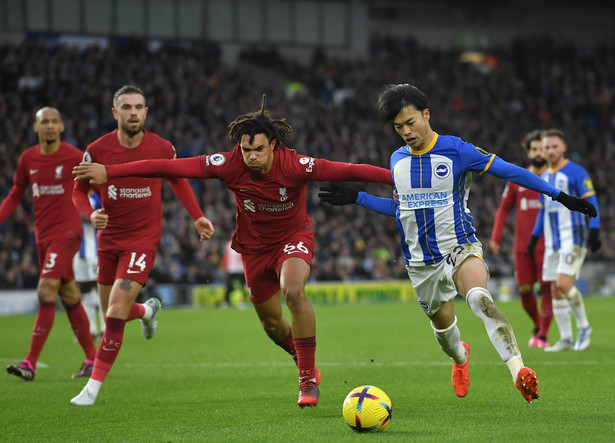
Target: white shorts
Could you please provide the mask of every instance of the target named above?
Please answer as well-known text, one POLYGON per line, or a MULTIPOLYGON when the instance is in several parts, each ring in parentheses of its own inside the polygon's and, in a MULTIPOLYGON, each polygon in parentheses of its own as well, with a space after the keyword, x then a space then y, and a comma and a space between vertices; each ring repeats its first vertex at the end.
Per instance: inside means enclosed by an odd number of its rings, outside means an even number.
POLYGON ((77 252, 73 259, 73 269, 75 277, 75 281, 79 283, 86 282, 96 281, 98 272, 98 266, 96 257, 92 258, 81 258, 77 252))
POLYGON ((435 265, 415 266, 406 266, 408 275, 412 283, 419 303, 425 312, 430 316, 436 313, 444 303, 454 298, 458 293, 453 280, 453 277, 461 263, 467 258, 471 256, 476 256, 482 260, 483 250, 480 242, 475 242, 456 246, 450 254, 445 257, 442 261, 435 265))
POLYGON ((79 283, 96 281, 98 273, 97 246, 96 231, 90 223, 86 222, 82 222, 82 241, 80 249, 75 255, 73 259, 73 269, 75 277, 75 281, 79 283))
POLYGON ((577 278, 587 254, 587 249, 579 246, 573 246, 571 249, 554 251, 545 251, 543 263, 543 281, 550 282, 556 281, 558 273, 576 277, 577 278))

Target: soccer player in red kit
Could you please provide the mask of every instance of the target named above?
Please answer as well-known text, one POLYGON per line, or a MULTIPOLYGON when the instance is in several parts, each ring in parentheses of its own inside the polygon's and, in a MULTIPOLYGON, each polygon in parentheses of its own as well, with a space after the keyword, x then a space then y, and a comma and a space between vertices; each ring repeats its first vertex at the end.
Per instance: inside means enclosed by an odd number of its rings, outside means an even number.
MULTIPOLYGON (((490 241, 490 249, 495 255, 499 254, 501 237, 508 215, 512 208, 516 208, 515 234, 514 245, 514 266, 516 280, 522 305, 534 323, 534 331, 528 345, 532 347, 545 348, 549 345, 547 341, 547 335, 553 317, 552 308, 552 300, 550 284, 542 282, 542 270, 544 251, 544 242, 542 237, 537 245, 534 259, 527 253, 527 245, 531 236, 535 221, 540 209, 539 193, 508 181, 504 189, 502 200, 496 214, 490 241), (539 312, 533 286, 539 280, 541 287, 541 307, 539 312)), ((522 141, 522 145, 526 151, 530 162, 529 170, 540 177, 547 167, 542 148, 541 130, 536 130, 527 134, 522 141)))
MULTIPOLYGON (((69 402, 74 405, 93 405, 102 384, 113 364, 121 347, 126 322, 140 317, 145 338, 152 339, 157 329, 157 314, 161 306, 160 300, 151 297, 145 304, 135 303, 135 299, 146 282, 159 246, 162 220, 161 197, 162 179, 147 179, 135 177, 114 179, 95 190, 101 198, 102 209, 93 211, 88 199, 90 185, 86 182, 76 182, 73 200, 84 218, 89 219, 98 231, 98 289, 105 318, 106 329, 100 342, 90 379, 79 395, 69 402)), ((89 145, 84 156, 84 161, 96 161, 108 164, 117 164, 145 159, 175 159, 175 150, 170 142, 144 129, 147 112, 144 93, 137 86, 125 85, 114 94, 112 112, 118 123, 117 129, 103 136, 89 145)), ((213 224, 204 217, 187 180, 182 178, 168 178, 173 190, 193 219, 201 240, 209 239, 213 232, 213 224)))
POLYGON ((7 366, 7 372, 29 382, 35 378, 37 361, 54 322, 56 294, 60 297, 75 335, 85 354, 86 359, 76 377, 90 376, 96 350, 89 329, 89 322, 77 291, 72 265, 73 258, 80 245, 82 232, 80 215, 71 202, 73 191, 72 168, 80 163, 84 151, 60 140, 64 127, 60 112, 53 107, 44 107, 36 112, 34 130, 38 134, 39 143, 27 149, 20 155, 13 181, 12 189, 0 206, 0 224, 13 213, 22 200, 27 188, 31 187, 34 215, 35 235, 40 273, 37 291, 39 305, 31 340, 30 352, 20 364, 7 366))
POLYGON ((233 192, 236 203, 236 228, 232 240, 232 247, 242 255, 250 299, 265 331, 272 341, 296 359, 299 377, 299 407, 316 406, 319 398, 320 373, 315 364, 316 331, 314 310, 306 297, 304 287, 310 275, 314 246, 313 225, 306 208, 306 181, 365 181, 393 184, 390 170, 368 165, 357 165, 314 158, 299 154, 283 145, 293 130, 285 120, 271 119, 265 110, 263 98, 262 110, 240 116, 229 125, 231 139, 237 143, 232 151, 175 160, 152 160, 120 165, 107 166, 83 163, 73 171, 79 180, 91 179, 90 183, 102 183, 123 176, 218 178, 233 192), (282 314, 281 297, 284 297, 291 314, 292 328, 282 314))

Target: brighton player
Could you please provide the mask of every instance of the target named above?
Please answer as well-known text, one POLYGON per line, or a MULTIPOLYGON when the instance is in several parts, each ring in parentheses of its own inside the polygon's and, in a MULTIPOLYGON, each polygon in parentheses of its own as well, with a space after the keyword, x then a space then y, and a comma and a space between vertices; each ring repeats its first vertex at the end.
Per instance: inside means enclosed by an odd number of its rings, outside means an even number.
POLYGON ((85 354, 85 361, 76 376, 89 376, 96 351, 89 329, 88 318, 79 298, 72 267, 72 261, 81 241, 81 223, 79 214, 72 204, 73 185, 71 171, 83 156, 83 151, 61 140, 60 135, 65 130, 60 112, 54 107, 44 107, 35 113, 34 131, 38 134, 39 143, 27 149, 20 155, 13 181, 12 189, 0 206, 0 224, 13 213, 22 200, 27 188, 31 188, 34 211, 35 236, 40 274, 37 288, 38 312, 33 329, 29 353, 21 363, 7 366, 7 372, 29 382, 35 378, 37 362, 54 322, 57 294, 65 309, 75 335, 85 354))
MULTIPOLYGON (((544 252, 544 242, 540 240, 537 244, 534 257, 530 256, 527 249, 536 218, 541 208, 540 193, 508 181, 504 189, 501 202, 496 213, 489 245, 491 251, 496 255, 500 253, 500 243, 507 218, 512 208, 516 210, 515 224, 514 251, 514 261, 515 277, 522 305, 534 324, 534 330, 529 342, 530 347, 544 348, 548 346, 547 337, 549 328, 553 318, 552 307, 551 285, 542 281, 542 268, 544 252), (541 304, 539 310, 534 288, 536 282, 540 283, 541 304)), ((545 171, 547 166, 542 147, 542 131, 534 130, 527 134, 522 141, 521 145, 526 151, 530 163, 528 170, 540 177, 545 171)))
MULTIPOLYGON (((102 208, 94 211, 88 198, 91 186, 86 182, 75 182, 73 201, 84 218, 90 221, 98 231, 98 289, 102 309, 105 314, 105 331, 99 344, 91 376, 84 388, 70 403, 74 405, 91 405, 95 403, 98 393, 118 354, 122 344, 126 322, 140 317, 145 338, 151 339, 157 331, 157 314, 161 307, 160 299, 151 298, 143 304, 135 303, 136 298, 146 282, 157 253, 160 241, 162 220, 161 195, 162 179, 150 180, 134 177, 113 180, 95 190, 101 198, 102 208)), ((84 161, 99 161, 111 164, 151 158, 175 158, 175 150, 170 142, 144 129, 147 112, 145 96, 141 89, 132 85, 125 85, 114 94, 112 113, 119 127, 89 145, 84 156, 84 161)), ((193 219, 201 240, 209 239, 213 232, 213 225, 204 216, 186 179, 168 179, 174 192, 193 219)))
POLYGON ((306 181, 336 180, 377 182, 392 184, 390 171, 373 166, 334 162, 298 154, 284 145, 293 128, 284 120, 272 119, 265 110, 265 98, 261 110, 240 116, 229 125, 231 139, 237 143, 232 151, 175 160, 152 160, 118 165, 82 164, 75 168, 76 179, 101 184, 120 176, 218 178, 233 192, 235 197, 237 226, 232 239, 232 247, 242 255, 249 296, 265 331, 272 341, 296 359, 299 377, 299 407, 316 406, 318 402, 320 374, 315 364, 316 334, 314 312, 305 294, 305 285, 310 275, 314 246, 313 223, 306 212, 306 181), (292 328, 282 314, 281 297, 284 297, 291 314, 292 328))
POLYGON ((472 172, 483 173, 487 172, 550 196, 572 209, 595 216, 596 210, 588 201, 565 194, 527 170, 506 162, 502 159, 456 137, 437 135, 430 126, 430 112, 426 95, 416 87, 408 84, 386 85, 378 98, 379 115, 384 123, 391 123, 406 144, 393 153, 391 159, 391 172, 395 182, 396 199, 378 198, 346 187, 332 186, 324 188, 319 195, 323 201, 338 205, 355 203, 384 214, 396 216, 402 239, 402 249, 406 259, 407 271, 421 306, 429 318, 437 341, 443 351, 453 360, 452 381, 454 392, 459 398, 467 395, 470 386, 469 367, 470 346, 461 340, 454 309, 454 298, 458 293, 464 298, 474 314, 483 321, 491 343, 508 367, 515 385, 528 403, 539 398, 538 380, 534 371, 524 365, 511 325, 495 304, 487 288, 488 270, 482 258, 482 247, 477 237, 472 214, 467 206, 472 172))
MULTIPOLYGON (((100 304, 100 299, 98 294, 96 282, 97 274, 97 245, 96 230, 90 222, 82 219, 82 239, 80 247, 73 260, 73 267, 75 278, 82 302, 90 323, 90 332, 93 338, 97 340, 101 339, 104 332, 104 316, 100 304)), ((92 190, 88 196, 92 209, 95 210, 102 208, 99 196, 92 190)))
MULTIPOLYGON (((587 318, 582 295, 574 283, 579 274, 589 246, 592 252, 598 251, 601 245, 599 237, 600 220, 599 215, 589 220, 580 214, 571 212, 565 207, 557 202, 543 199, 544 206, 539 214, 528 248, 528 253, 533 254, 539 238, 544 233, 545 252, 543 267, 543 280, 551 283, 553 298, 553 313, 562 338, 553 345, 544 349, 548 352, 553 352, 572 349, 579 351, 585 350, 590 344, 592 331, 587 318), (570 311, 574 314, 577 326, 577 341, 573 340, 570 311)), ((549 169, 543 176, 545 181, 573 195, 586 198, 597 208, 597 200, 592 181, 586 170, 579 165, 565 158, 566 147, 563 132, 557 129, 549 129, 544 132, 542 140, 549 169)))

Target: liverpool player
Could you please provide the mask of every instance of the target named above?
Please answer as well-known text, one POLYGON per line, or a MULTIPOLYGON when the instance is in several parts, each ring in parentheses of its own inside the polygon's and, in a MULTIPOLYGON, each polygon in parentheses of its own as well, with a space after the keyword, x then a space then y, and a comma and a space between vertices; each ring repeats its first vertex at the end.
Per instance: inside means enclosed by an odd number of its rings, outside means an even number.
MULTIPOLYGON (((512 207, 516 209, 514 248, 514 264, 515 276, 522 305, 534 324, 534 331, 528 345, 532 347, 545 348, 549 345, 547 341, 547 335, 553 317, 552 308, 551 285, 542 281, 542 268, 544 252, 544 242, 541 238, 535 249, 535 256, 531 257, 526 250, 530 239, 536 218, 541 206, 539 193, 511 182, 506 182, 501 202, 496 213, 489 245, 492 252, 496 255, 500 253, 500 242, 505 224, 512 207), (540 282, 541 305, 539 313, 534 288, 534 282, 540 282)), ((522 146, 526 151, 530 163, 529 170, 540 177, 545 171, 547 166, 542 147, 542 131, 534 130, 527 134, 522 141, 522 146)))
POLYGON ((79 214, 72 204, 73 185, 71 170, 82 158, 84 152, 60 139, 64 126, 60 112, 53 107, 44 107, 35 113, 34 131, 38 134, 39 143, 25 150, 20 156, 10 192, 0 206, 0 224, 13 213, 22 200, 27 188, 31 187, 34 215, 34 224, 40 274, 37 290, 39 304, 28 355, 20 364, 7 366, 7 372, 29 382, 35 378, 37 361, 54 322, 56 294, 65 309, 75 335, 85 354, 86 359, 76 376, 83 377, 90 375, 96 350, 89 329, 89 321, 80 300, 75 281, 72 265, 73 257, 79 248, 81 240, 81 222, 79 214))
POLYGON ((237 143, 232 151, 175 160, 152 160, 107 166, 83 163, 73 170, 79 180, 90 180, 90 183, 100 184, 125 176, 216 178, 224 182, 235 196, 237 226, 232 241, 232 247, 242 255, 250 299, 265 331, 274 342, 296 359, 299 376, 299 407, 316 406, 318 402, 320 374, 315 364, 316 337, 314 312, 305 295, 304 287, 310 275, 314 247, 313 224, 306 211, 306 183, 310 180, 368 181, 392 184, 392 178, 389 170, 372 166, 329 161, 298 154, 284 145, 293 129, 285 120, 271 119, 265 110, 263 98, 262 110, 240 116, 229 125, 231 139, 237 143), (290 310, 292 327, 282 315, 282 296, 290 310))
MULTIPOLYGON (((86 182, 76 182, 73 200, 84 218, 88 219, 98 230, 98 289, 106 327, 97 352, 91 377, 79 395, 72 399, 70 403, 76 405, 93 405, 102 384, 113 364, 122 345, 125 323, 140 317, 145 338, 151 339, 157 331, 157 314, 162 305, 157 298, 151 298, 144 304, 135 303, 135 299, 146 282, 155 259, 161 236, 161 192, 162 180, 131 177, 115 179, 96 189, 102 203, 102 209, 93 210, 88 199, 90 185, 86 182)), ((109 164, 121 163, 150 158, 171 159, 175 157, 175 150, 170 142, 144 129, 147 111, 144 93, 136 86, 126 85, 114 94, 112 112, 119 125, 117 129, 103 136, 89 145, 84 156, 84 161, 97 161, 109 164)), ((209 239, 213 232, 213 225, 204 216, 186 179, 170 178, 169 182, 173 190, 193 219, 201 240, 209 239)))

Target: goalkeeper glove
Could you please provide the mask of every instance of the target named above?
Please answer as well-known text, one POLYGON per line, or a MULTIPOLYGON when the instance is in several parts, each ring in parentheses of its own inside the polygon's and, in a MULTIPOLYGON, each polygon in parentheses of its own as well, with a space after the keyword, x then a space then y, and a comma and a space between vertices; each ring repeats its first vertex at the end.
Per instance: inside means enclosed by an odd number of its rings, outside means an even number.
POLYGON ((593 228, 589 230, 588 246, 590 247, 590 248, 592 252, 594 252, 598 251, 601 247, 601 242, 599 236, 599 229, 593 228))
POLYGON ((338 206, 352 204, 356 203, 359 191, 350 187, 331 182, 328 186, 324 186, 319 188, 320 191, 318 197, 323 201, 338 206))
POLYGON ((535 258, 535 248, 539 238, 538 236, 532 235, 527 246, 527 251, 528 255, 532 258, 535 258))
POLYGON ((590 203, 587 199, 574 197, 569 195, 562 191, 561 191, 556 200, 561 203, 567 208, 572 211, 577 211, 587 215, 591 218, 596 217, 597 213, 596 209, 591 202, 590 203))

